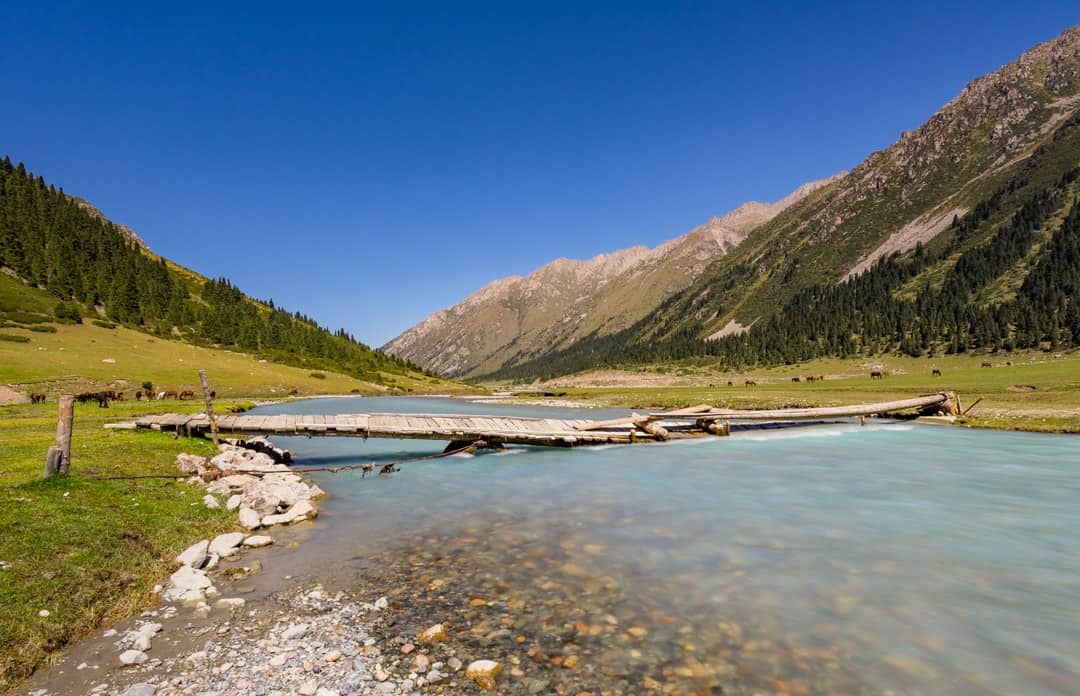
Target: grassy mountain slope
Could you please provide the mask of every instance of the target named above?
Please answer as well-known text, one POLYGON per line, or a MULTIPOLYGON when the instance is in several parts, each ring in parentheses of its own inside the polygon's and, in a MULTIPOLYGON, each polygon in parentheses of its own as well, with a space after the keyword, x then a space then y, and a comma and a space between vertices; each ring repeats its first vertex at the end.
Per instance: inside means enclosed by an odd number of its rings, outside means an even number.
POLYGON ((1072 28, 1053 41, 1037 46, 1000 70, 971 82, 959 95, 914 132, 907 132, 888 150, 874 153, 840 180, 756 230, 734 252, 718 262, 660 316, 698 319, 707 333, 734 319, 746 324, 773 313, 801 289, 826 280, 840 281, 884 247, 891 251, 907 251, 941 233, 956 215, 961 215, 992 192, 1020 162, 1053 137, 1056 128, 1080 109, 1080 28, 1072 28))

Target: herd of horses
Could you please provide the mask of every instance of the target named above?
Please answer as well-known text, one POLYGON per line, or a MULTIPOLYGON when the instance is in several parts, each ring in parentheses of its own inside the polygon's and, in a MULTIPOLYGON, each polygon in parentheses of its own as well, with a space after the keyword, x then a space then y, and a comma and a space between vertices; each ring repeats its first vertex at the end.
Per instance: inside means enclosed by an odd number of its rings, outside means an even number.
MULTIPOLYGON (((74 398, 77 403, 97 403, 100 408, 108 408, 110 401, 124 401, 126 397, 123 392, 115 390, 102 390, 100 391, 88 391, 77 394, 74 398)), ((160 400, 169 399, 188 400, 194 398, 194 390, 169 390, 158 392, 140 389, 134 393, 134 399, 139 400, 160 400)), ((47 394, 32 391, 30 398, 32 404, 38 404, 47 402, 47 394)), ((210 395, 213 399, 216 395, 216 391, 211 391, 210 395)))

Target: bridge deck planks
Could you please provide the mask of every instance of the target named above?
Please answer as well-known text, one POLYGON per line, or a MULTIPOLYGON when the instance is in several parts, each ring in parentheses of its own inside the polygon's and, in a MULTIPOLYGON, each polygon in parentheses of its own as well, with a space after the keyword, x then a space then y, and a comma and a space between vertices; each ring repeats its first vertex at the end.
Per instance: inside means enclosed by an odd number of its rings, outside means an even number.
MULTIPOLYGON (((441 440, 446 441, 483 439, 493 443, 563 446, 615 443, 649 442, 657 438, 648 432, 635 432, 630 422, 614 424, 586 419, 533 418, 485 415, 417 414, 370 413, 372 414, 308 415, 281 414, 269 416, 224 414, 216 418, 219 432, 250 435, 283 433, 312 436, 323 435, 441 440)), ((700 420, 789 420, 801 418, 841 417, 916 408, 942 403, 948 398, 956 398, 950 392, 899 401, 851 406, 808 409, 782 409, 756 412, 698 408, 677 412, 650 414, 647 419, 684 421, 699 422, 698 431, 689 432, 689 436, 700 436, 700 420)), ((206 415, 163 414, 137 417, 134 421, 135 427, 205 434, 211 427, 206 415)))

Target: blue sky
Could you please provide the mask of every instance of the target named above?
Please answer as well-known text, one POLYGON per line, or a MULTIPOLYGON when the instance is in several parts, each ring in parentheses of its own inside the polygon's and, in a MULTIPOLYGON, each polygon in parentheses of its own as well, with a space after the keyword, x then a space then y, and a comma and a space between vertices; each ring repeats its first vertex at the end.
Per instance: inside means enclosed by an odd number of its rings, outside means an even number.
POLYGON ((0 60, 0 151, 133 228, 158 252, 210 276, 226 275, 245 290, 379 345, 436 309, 453 304, 493 278, 528 272, 558 256, 582 258, 636 244, 657 245, 748 199, 774 200, 801 183, 849 168, 926 119, 971 80, 1080 21, 1080 6, 1073 2, 748 3, 743 8, 721 3, 179 3, 161 10, 156 3, 40 2, 5 7, 0 22, 5 49, 0 60))

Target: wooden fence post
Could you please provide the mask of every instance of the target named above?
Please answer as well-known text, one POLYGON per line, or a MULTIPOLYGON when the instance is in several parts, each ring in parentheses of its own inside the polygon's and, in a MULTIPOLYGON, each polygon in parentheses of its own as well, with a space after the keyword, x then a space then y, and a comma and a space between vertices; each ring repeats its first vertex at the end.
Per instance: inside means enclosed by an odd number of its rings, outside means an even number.
POLYGON ((210 425, 212 437, 215 446, 219 445, 218 431, 216 421, 213 410, 211 392, 205 370, 199 370, 199 374, 202 387, 204 394, 206 406, 206 410, 210 425))
POLYGON ((59 408, 56 440, 56 444, 50 447, 46 457, 44 473, 45 478, 58 474, 68 474, 70 470, 71 444, 74 406, 74 397, 69 395, 62 395, 59 399, 59 408))

